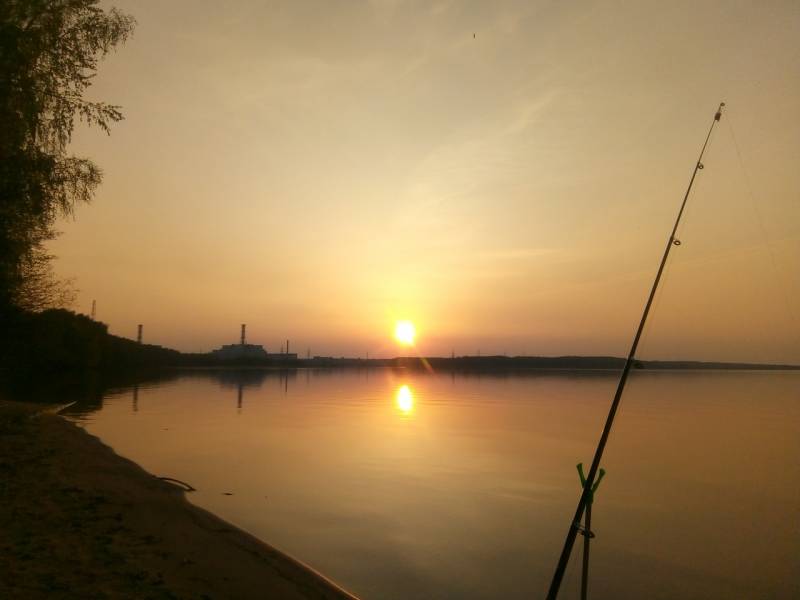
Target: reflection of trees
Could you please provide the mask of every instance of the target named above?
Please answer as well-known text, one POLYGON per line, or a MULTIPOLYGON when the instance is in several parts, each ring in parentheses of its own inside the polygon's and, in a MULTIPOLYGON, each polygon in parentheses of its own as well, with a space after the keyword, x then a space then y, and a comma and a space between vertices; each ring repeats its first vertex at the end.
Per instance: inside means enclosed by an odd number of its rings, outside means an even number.
POLYGON ((16 401, 63 405, 73 403, 70 407, 64 410, 65 414, 78 415, 90 413, 102 408, 104 399, 132 393, 135 386, 139 391, 157 386, 176 379, 178 375, 174 373, 128 374, 124 375, 101 373, 92 370, 67 372, 47 372, 45 377, 40 373, 29 374, 23 377, 10 376, 0 379, 0 398, 16 401))
POLYGON ((59 376, 51 374, 47 376, 9 377, 0 381, 0 398, 16 401, 52 404, 66 404, 72 402, 76 402, 88 405, 101 405, 104 391, 104 385, 97 373, 90 371, 74 373, 64 376, 59 376))
POLYGON ((289 382, 297 379, 298 371, 294 369, 222 369, 214 370, 199 369, 195 370, 174 370, 145 374, 107 377, 90 372, 68 377, 31 379, 0 382, 0 397, 20 401, 34 401, 64 404, 75 402, 72 406, 65 409, 64 414, 76 416, 89 414, 102 408, 104 400, 126 396, 130 398, 132 411, 138 411, 140 397, 148 390, 166 385, 184 379, 202 379, 215 382, 221 389, 235 389, 237 393, 237 404, 241 409, 246 389, 260 389, 268 380, 276 383, 284 392, 288 391, 289 382))
MULTIPOLYGON (((103 408, 104 400, 129 395, 132 400, 132 410, 137 411, 140 394, 149 389, 162 386, 178 379, 178 374, 171 372, 157 372, 155 373, 132 375, 105 375, 101 377, 96 375, 92 384, 83 386, 68 398, 51 395, 49 399, 59 398, 59 402, 76 402, 64 410, 63 414, 78 416, 89 414, 103 408)), ((53 394, 52 390, 45 393, 53 394)))
POLYGON ((225 369, 213 370, 199 369, 166 371, 143 375, 107 378, 103 379, 98 376, 84 376, 80 379, 71 378, 53 379, 42 378, 41 385, 34 385, 31 381, 15 382, 15 388, 11 390, 10 385, 0 386, 2 397, 23 401, 39 401, 52 403, 54 399, 63 404, 71 402, 76 403, 63 410, 64 414, 75 416, 86 415, 102 408, 104 400, 126 396, 130 398, 131 408, 134 412, 138 411, 140 398, 147 390, 164 386, 183 379, 200 379, 212 381, 223 389, 235 389, 237 393, 237 405, 241 410, 246 389, 257 389, 262 387, 267 380, 275 381, 286 393, 290 381, 296 380, 298 373, 295 369, 270 370, 258 369, 225 369))

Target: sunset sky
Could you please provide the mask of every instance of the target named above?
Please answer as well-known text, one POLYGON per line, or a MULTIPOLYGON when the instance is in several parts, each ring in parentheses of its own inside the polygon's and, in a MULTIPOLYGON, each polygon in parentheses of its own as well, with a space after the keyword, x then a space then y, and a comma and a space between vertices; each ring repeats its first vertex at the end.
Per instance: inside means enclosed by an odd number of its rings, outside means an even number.
POLYGON ((800 362, 800 2, 482 2, 428 1, 308 2, 119 0, 112 3, 138 20, 134 37, 103 62, 89 96, 122 105, 126 119, 107 136, 99 130, 79 129, 72 150, 95 160, 106 174, 94 202, 60 225, 63 235, 53 245, 59 277, 73 277, 79 292, 75 309, 88 314, 95 298, 98 316, 116 334, 134 338, 142 322, 146 341, 188 351, 204 351, 238 340, 239 323, 248 323, 248 340, 275 352, 287 337, 299 354, 393 356, 410 352, 392 341, 396 320, 410 320, 417 328, 417 352, 424 354, 625 354, 704 136, 720 101, 728 103, 700 173, 640 355, 645 358, 800 362))

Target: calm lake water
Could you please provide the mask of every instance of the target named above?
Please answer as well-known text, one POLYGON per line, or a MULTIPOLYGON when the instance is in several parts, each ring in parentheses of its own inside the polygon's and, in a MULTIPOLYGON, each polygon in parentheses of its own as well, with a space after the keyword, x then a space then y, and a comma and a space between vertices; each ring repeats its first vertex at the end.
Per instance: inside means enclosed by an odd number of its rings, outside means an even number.
MULTIPOLYGON (((100 406, 74 406, 69 417, 153 474, 186 480, 199 490, 187 498, 314 567, 364 599, 455 598, 544 598, 580 490, 575 464, 590 461, 618 378, 614 372, 570 372, 499 375, 431 374, 377 369, 359 371, 199 372, 106 394, 100 406)), ((593 507, 590 596, 593 600, 629 598, 671 599, 800 598, 800 373, 793 372, 636 372, 631 380, 602 464, 608 470, 593 507)), ((559 597, 578 598, 582 541, 580 537, 559 597)))

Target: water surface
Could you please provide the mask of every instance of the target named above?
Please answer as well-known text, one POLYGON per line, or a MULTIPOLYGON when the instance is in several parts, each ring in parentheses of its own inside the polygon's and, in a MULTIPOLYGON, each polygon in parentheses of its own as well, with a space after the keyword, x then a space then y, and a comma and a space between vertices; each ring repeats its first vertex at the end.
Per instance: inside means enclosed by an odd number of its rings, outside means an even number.
MULTIPOLYGON (((375 369, 371 370, 199 372, 106 394, 100 406, 76 408, 71 417, 120 453, 155 474, 185 480, 198 489, 188 499, 318 569, 365 599, 451 598, 543 598, 580 491, 575 463, 590 460, 618 378, 613 372, 569 372, 498 375, 431 374, 375 369)), ((590 594, 593 599, 646 598, 663 599, 800 598, 797 576, 800 571, 800 372, 636 372, 630 382, 602 464, 608 471, 594 504, 590 594)), ((564 582, 562 598, 578 598, 580 542, 564 582)))

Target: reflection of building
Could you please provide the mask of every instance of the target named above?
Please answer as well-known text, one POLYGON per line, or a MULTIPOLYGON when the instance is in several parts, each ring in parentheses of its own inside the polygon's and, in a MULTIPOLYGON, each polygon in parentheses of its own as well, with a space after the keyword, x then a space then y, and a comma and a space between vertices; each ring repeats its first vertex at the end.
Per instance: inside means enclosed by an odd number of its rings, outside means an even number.
POLYGON ((221 360, 264 359, 268 357, 267 353, 261 345, 249 344, 246 343, 246 324, 241 324, 241 338, 239 344, 230 344, 221 346, 220 348, 212 351, 211 355, 221 360))

